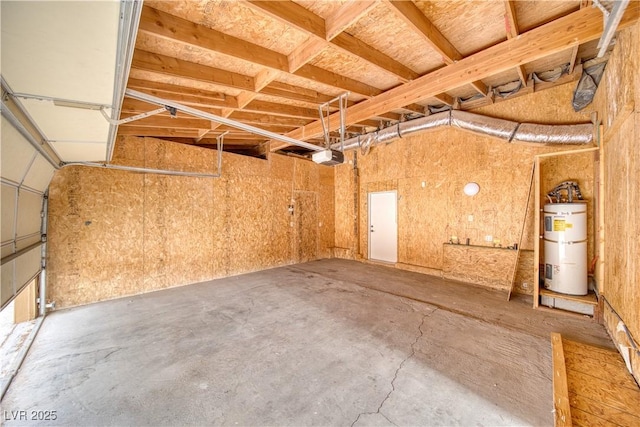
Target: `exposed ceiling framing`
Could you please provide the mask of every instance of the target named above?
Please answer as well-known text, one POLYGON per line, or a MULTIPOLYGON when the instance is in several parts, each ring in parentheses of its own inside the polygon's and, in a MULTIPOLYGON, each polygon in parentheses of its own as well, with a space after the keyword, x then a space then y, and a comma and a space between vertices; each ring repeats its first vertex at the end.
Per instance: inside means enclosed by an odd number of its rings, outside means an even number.
MULTIPOLYGON (((346 111, 347 133, 356 134, 388 125, 409 116, 429 114, 429 107, 446 105, 465 110, 495 102, 493 88, 520 80, 525 94, 554 84, 534 85, 529 76, 567 64, 571 72, 555 84, 575 79, 580 63, 597 55, 596 43, 603 30, 603 14, 586 0, 537 2, 507 0, 503 1, 248 1, 223 2, 211 1, 145 1, 127 88, 296 139, 320 144, 323 139, 318 106, 345 92, 350 93, 346 111)), ((203 119, 181 116, 171 119, 167 113, 120 125, 118 134, 161 137, 184 143, 210 146, 217 135, 228 130, 226 148, 253 155, 265 152, 269 139, 203 119)), ((121 119, 154 109, 158 106, 128 98, 123 103, 121 119)), ((624 28, 638 19, 640 4, 631 1, 618 26, 624 28)), ((270 141, 270 151, 301 149, 282 142, 270 141)), ((336 112, 330 116, 330 128, 337 129, 338 120, 336 112)))

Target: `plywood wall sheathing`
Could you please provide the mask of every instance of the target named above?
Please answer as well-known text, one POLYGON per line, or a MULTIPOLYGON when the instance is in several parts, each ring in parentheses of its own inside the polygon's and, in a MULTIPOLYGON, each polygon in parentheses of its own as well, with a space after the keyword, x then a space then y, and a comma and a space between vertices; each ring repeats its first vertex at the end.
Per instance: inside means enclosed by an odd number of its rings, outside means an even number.
MULTIPOLYGON (((223 176, 217 179, 154 175, 102 169, 75 167, 64 168, 55 175, 50 188, 49 279, 50 298, 61 308, 208 280, 297 262, 299 248, 306 260, 329 256, 333 241, 334 186, 332 169, 302 160, 272 154, 268 161, 223 152, 223 176), (305 210, 303 220, 296 223, 288 209, 293 196, 305 210), (302 236, 302 245, 293 247, 294 237, 302 236)), ((114 163, 139 166, 214 173, 217 151, 148 138, 120 137, 115 145, 114 163)))
MULTIPOLYGON (((357 193, 359 204, 356 217, 358 233, 355 244, 350 234, 354 223, 336 225, 336 246, 347 248, 360 247, 356 258, 367 259, 367 194, 373 191, 398 190, 398 267, 417 270, 438 275, 444 273, 443 245, 454 235, 462 241, 469 237, 471 245, 492 246, 496 238, 502 247, 511 246, 519 241, 525 209, 529 209, 521 248, 525 251, 518 264, 515 286, 518 292, 530 293, 533 286, 531 251, 534 243, 533 226, 533 199, 526 205, 533 161, 536 155, 567 149, 560 147, 508 144, 498 140, 447 128, 398 139, 389 144, 374 147, 367 156, 358 155, 359 184, 357 189, 347 188, 353 182, 351 169, 347 164, 336 168, 336 218, 348 221, 354 208, 349 194, 357 193), (477 182, 482 189, 476 197, 466 197, 462 191, 465 184, 471 181, 477 182), (485 241, 486 236, 491 236, 492 242, 485 241)), ((571 84, 480 108, 479 113, 522 122, 555 123, 576 123, 588 121, 583 113, 574 113, 570 105, 573 89, 571 84)), ((485 264, 478 262, 475 281, 493 287, 500 287, 504 280, 490 265, 498 263, 508 269, 509 280, 513 272, 515 251, 504 252, 511 264, 502 259, 485 264)), ((587 199, 593 194, 593 183, 582 183, 593 179, 593 166, 582 160, 569 166, 569 174, 585 186, 587 199)), ((557 166, 558 176, 547 175, 550 182, 565 176, 557 166)), ((456 269, 449 265, 445 268, 451 273, 456 269)))
MULTIPOLYGON (((605 306, 605 323, 615 342, 619 344, 628 345, 617 331, 620 321, 627 327, 636 344, 640 343, 640 248, 640 181, 640 152, 637 147, 640 142, 640 84, 637 77, 640 72, 640 62, 637 54, 640 50, 640 23, 621 32, 616 39, 616 44, 608 63, 590 111, 596 111, 604 126, 604 136, 600 146, 603 152, 604 206, 604 270, 599 276, 604 278, 603 295, 607 302, 605 306), (617 320, 610 314, 612 308, 620 316, 617 320)), ((634 376, 640 382, 637 352, 634 376)))

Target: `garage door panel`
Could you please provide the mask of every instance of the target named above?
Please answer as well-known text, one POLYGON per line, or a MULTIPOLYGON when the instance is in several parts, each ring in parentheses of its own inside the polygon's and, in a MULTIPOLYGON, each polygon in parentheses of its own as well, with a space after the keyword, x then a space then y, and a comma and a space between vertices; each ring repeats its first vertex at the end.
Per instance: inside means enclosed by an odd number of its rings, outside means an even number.
POLYGON ((14 253, 13 241, 10 242, 4 243, 3 243, 0 250, 0 256, 3 258, 14 253))
POLYGON ((16 251, 19 251, 24 249, 36 243, 41 242, 41 236, 39 232, 36 234, 18 239, 16 242, 16 251))
POLYGON ((18 200, 17 233, 17 237, 21 237, 37 233, 41 227, 42 195, 31 192, 22 190, 19 195, 18 200))
POLYGON ((22 135, 2 116, 1 129, 2 135, 1 142, 1 174, 3 178, 19 184, 24 177, 34 157, 36 151, 22 135))
POLYGON ((48 186, 53 176, 55 170, 47 160, 40 155, 38 155, 28 171, 23 183, 26 186, 30 188, 44 193, 48 186))
POLYGON ((0 240, 3 244, 8 241, 15 239, 15 233, 14 229, 15 219, 16 195, 17 189, 14 187, 3 183, 1 186, 1 219, 0 240))
POLYGON ((13 297, 14 272, 15 268, 15 261, 10 261, 0 266, 0 276, 1 280, 0 295, 0 300, 2 307, 13 297))
POLYGON ((15 259, 15 263, 16 289, 20 289, 31 281, 34 276, 40 271, 41 259, 41 247, 37 246, 15 259))

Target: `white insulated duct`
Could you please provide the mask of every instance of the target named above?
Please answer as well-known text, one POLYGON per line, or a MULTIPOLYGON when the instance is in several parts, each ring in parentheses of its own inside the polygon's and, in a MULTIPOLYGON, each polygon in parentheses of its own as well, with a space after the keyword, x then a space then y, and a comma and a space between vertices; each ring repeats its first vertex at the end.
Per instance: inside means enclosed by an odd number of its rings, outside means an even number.
MULTIPOLYGON (((344 140, 344 150, 356 149, 361 146, 371 144, 387 143, 397 138, 401 138, 414 133, 439 129, 446 126, 454 127, 480 135, 491 136, 508 142, 550 144, 565 144, 569 145, 588 144, 593 141, 593 124, 561 125, 545 125, 526 123, 519 123, 502 119, 489 117, 459 110, 451 110, 396 124, 378 131, 344 140)), ((341 143, 331 145, 331 149, 340 149, 341 143)))

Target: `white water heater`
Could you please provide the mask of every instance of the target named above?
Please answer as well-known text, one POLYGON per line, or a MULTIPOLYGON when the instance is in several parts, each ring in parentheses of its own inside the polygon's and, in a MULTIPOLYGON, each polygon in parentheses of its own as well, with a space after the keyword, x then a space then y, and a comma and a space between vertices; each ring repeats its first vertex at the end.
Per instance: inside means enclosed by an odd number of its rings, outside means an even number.
POLYGON ((572 295, 584 295, 588 294, 587 265, 587 206, 585 202, 567 203, 545 204, 544 209, 544 245, 545 273, 544 286, 548 289, 560 293, 572 295))

